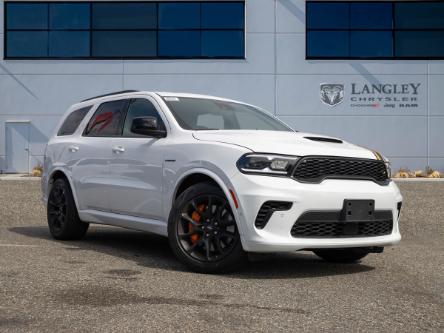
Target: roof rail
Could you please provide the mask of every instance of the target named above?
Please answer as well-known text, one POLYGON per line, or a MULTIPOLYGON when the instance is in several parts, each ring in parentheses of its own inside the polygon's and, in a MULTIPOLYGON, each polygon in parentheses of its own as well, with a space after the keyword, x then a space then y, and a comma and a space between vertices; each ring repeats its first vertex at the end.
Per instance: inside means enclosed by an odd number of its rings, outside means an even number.
POLYGON ((83 102, 99 98, 104 97, 116 95, 127 93, 139 92, 139 90, 121 90, 123 91, 119 91, 106 94, 96 96, 82 100, 81 102, 83 102))

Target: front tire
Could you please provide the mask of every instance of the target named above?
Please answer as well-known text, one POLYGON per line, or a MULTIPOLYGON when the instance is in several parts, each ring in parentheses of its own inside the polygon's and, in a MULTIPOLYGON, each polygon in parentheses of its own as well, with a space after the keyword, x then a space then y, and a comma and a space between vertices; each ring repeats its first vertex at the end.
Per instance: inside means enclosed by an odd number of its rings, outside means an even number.
POLYGON ((63 178, 59 178, 54 181, 48 197, 47 212, 47 219, 50 232, 53 237, 58 240, 78 240, 82 238, 88 230, 89 224, 81 221, 79 217, 70 185, 67 180, 63 178))
POLYGON ((190 187, 178 196, 172 208, 168 224, 168 235, 171 248, 178 259, 192 270, 201 273, 220 273, 234 270, 247 260, 247 255, 243 250, 236 222, 229 203, 221 189, 209 183, 200 183, 190 187))
POLYGON ((325 261, 337 263, 354 263, 360 260, 365 257, 370 253, 369 249, 365 248, 341 248, 337 249, 321 249, 313 250, 314 253, 325 261))

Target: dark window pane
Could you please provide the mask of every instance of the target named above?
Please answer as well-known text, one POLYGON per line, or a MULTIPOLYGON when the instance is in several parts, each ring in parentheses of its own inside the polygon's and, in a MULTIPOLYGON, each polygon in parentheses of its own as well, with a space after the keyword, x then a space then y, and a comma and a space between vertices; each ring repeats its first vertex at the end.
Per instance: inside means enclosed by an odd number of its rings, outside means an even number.
POLYGON ((89 31, 49 31, 49 56, 56 57, 88 57, 90 52, 89 51, 89 31))
POLYGON ((196 29, 200 28, 200 4, 196 3, 159 3, 159 29, 196 29))
POLYGON ((59 136, 72 135, 77 129, 80 124, 91 108, 93 106, 88 106, 74 111, 70 114, 68 116, 63 123, 59 130, 57 134, 59 136))
POLYGON ((106 102, 101 104, 98 108, 89 122, 84 135, 93 136, 120 136, 122 131, 124 112, 127 104, 127 100, 118 100, 116 101, 106 102))
POLYGON ((350 52, 350 57, 391 57, 393 52, 392 43, 392 31, 351 31, 350 52))
POLYGON ((415 29, 422 29, 431 28, 444 29, 444 3, 434 3, 428 2, 420 3, 417 2, 413 3, 395 3, 395 22, 397 30, 406 28, 415 29))
POLYGON ((349 4, 339 3, 307 3, 307 29, 349 29, 349 4))
POLYGON ((307 57, 349 57, 349 31, 307 31, 307 57))
POLYGON ((237 57, 239 58, 244 57, 244 31, 202 31, 202 55, 208 57, 237 57))
POLYGON ((87 3, 57 3, 55 4, 50 4, 49 11, 50 9, 50 29, 90 29, 90 5, 87 3))
POLYGON ((156 55, 156 31, 93 31, 92 40, 92 55, 98 57, 144 57, 142 56, 150 57, 156 55))
POLYGON ((350 5, 351 29, 392 29, 392 3, 352 3, 350 5))
POLYGON ((157 26, 157 18, 156 3, 93 3, 93 11, 92 15, 93 25, 93 29, 112 29, 116 30, 121 29, 155 29, 157 26))
POLYGON ((244 3, 212 3, 204 2, 201 7, 202 13, 202 18, 201 20, 203 29, 244 29, 244 3))
POLYGON ((7 29, 48 29, 48 5, 39 3, 6 3, 7 15, 7 29))
POLYGON ((7 34, 7 57, 46 57, 48 54, 48 31, 8 31, 7 34))
POLYGON ((131 132, 131 127, 133 119, 139 117, 156 117, 158 125, 158 129, 166 129, 161 118, 153 104, 149 101, 145 99, 135 99, 130 103, 125 121, 123 132, 123 136, 143 137, 143 135, 139 135, 131 132))
POLYGON ((201 50, 201 33, 198 31, 159 31, 159 56, 170 56, 185 57, 200 56, 201 50))
POLYGON ((444 57, 444 31, 398 31, 395 36, 395 55, 398 57, 444 57))

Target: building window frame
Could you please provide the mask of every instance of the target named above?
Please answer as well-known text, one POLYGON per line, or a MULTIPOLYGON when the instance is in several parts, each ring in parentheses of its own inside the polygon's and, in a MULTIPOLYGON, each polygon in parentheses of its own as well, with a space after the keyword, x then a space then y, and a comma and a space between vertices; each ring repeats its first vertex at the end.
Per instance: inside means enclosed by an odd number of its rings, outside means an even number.
MULTIPOLYGON (((401 32, 428 32, 435 31, 444 32, 444 28, 396 28, 396 4, 403 3, 435 3, 444 3, 444 0, 424 0, 420 1, 416 0, 384 0, 380 1, 376 0, 356 1, 332 0, 307 0, 305 4, 305 21, 306 25, 305 34, 305 59, 308 60, 444 60, 444 54, 441 56, 398 56, 396 53, 396 41, 397 43, 396 33, 401 32), (351 4, 360 3, 391 4, 392 16, 392 29, 351 29, 349 26, 346 30, 341 28, 335 29, 330 29, 324 28, 320 29, 314 28, 308 28, 308 7, 310 3, 339 3, 351 5, 351 4), (327 31, 325 32, 344 31, 348 32, 350 43, 351 33, 354 32, 391 32, 392 42, 392 56, 350 56, 350 44, 349 47, 349 56, 317 56, 309 55, 309 51, 308 47, 309 41, 308 33, 312 31, 327 31)), ((351 20, 350 15, 348 20, 351 20)))
MULTIPOLYGON (((77 1, 70 0, 64 1, 35 1, 25 0, 23 1, 4 1, 4 11, 3 30, 4 34, 3 43, 3 56, 4 60, 197 60, 201 59, 206 60, 246 60, 247 41, 246 20, 246 0, 219 0, 215 1, 191 0, 180 1, 176 0, 156 1, 77 1), (8 32, 21 31, 43 31, 48 33, 48 38, 51 31, 85 31, 85 29, 51 29, 49 23, 50 22, 49 11, 50 4, 72 4, 84 3, 89 4, 90 11, 89 34, 89 56, 49 56, 49 39, 48 42, 48 56, 8 56, 8 32), (196 3, 200 4, 207 3, 237 3, 243 6, 243 24, 242 28, 207 28, 201 27, 197 29, 161 29, 159 26, 159 3, 173 3, 177 2, 184 3, 196 3), (187 31, 191 30, 198 31, 202 34, 207 31, 234 31, 242 33, 242 51, 240 56, 229 56, 225 55, 219 56, 206 56, 202 55, 196 56, 175 56, 159 55, 159 36, 162 31, 187 31), (93 29, 93 12, 92 8, 94 3, 106 4, 109 3, 154 3, 156 6, 156 28, 152 29, 93 29), (105 32, 107 31, 152 31, 156 32, 156 55, 150 56, 93 56, 93 32, 105 32), (7 23, 8 12, 7 14, 8 4, 48 4, 48 24, 46 29, 7 29, 7 23)), ((203 41, 200 39, 201 49, 203 41)))

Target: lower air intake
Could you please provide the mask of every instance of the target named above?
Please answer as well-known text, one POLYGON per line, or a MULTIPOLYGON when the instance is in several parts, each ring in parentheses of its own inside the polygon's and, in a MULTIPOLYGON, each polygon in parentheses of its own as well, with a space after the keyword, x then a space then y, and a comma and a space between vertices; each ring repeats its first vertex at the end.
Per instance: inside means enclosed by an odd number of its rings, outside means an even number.
POLYGON ((284 211, 288 210, 292 207, 292 203, 290 202, 276 201, 266 201, 261 207, 256 218, 255 223, 256 228, 261 229, 265 227, 272 215, 275 211, 284 211))

